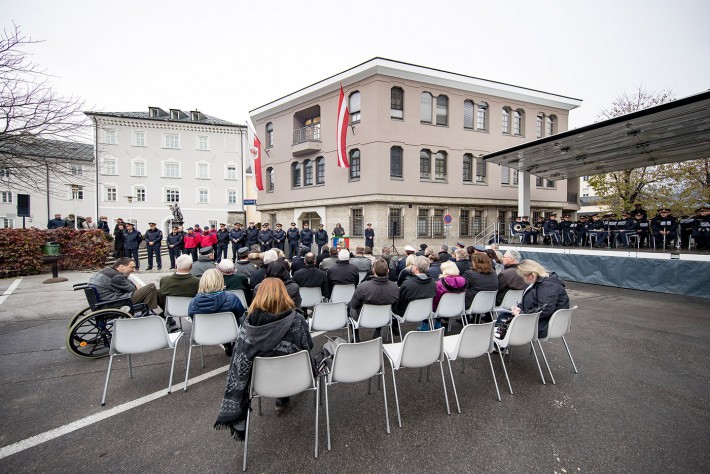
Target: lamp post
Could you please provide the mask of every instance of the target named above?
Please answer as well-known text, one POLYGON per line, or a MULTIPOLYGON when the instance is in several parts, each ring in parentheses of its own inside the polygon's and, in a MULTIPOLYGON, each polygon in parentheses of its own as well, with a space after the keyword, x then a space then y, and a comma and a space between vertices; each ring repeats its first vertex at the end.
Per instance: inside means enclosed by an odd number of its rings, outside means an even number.
POLYGON ((131 205, 134 199, 134 196, 130 195, 131 196, 124 196, 127 200, 128 201, 129 215, 128 222, 132 222, 132 207, 131 205))

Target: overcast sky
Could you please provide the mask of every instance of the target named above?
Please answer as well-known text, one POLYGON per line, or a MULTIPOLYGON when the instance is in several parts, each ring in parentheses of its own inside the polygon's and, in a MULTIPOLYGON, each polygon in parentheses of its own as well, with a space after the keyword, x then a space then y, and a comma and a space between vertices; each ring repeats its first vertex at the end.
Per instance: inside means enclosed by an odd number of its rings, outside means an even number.
POLYGON ((60 94, 81 96, 89 109, 101 111, 147 111, 148 106, 200 111, 232 122, 245 123, 249 110, 377 56, 583 99, 583 105, 570 113, 570 129, 592 123, 602 107, 607 106, 619 93, 643 86, 649 90, 672 89, 678 98, 710 89, 710 0, 611 0, 577 1, 528 0, 488 1, 317 1, 301 2, 281 0, 243 2, 236 0, 169 1, 133 0, 0 0, 0 24, 6 29, 17 23, 25 34, 45 42, 26 48, 34 60, 56 77, 53 82, 60 94))

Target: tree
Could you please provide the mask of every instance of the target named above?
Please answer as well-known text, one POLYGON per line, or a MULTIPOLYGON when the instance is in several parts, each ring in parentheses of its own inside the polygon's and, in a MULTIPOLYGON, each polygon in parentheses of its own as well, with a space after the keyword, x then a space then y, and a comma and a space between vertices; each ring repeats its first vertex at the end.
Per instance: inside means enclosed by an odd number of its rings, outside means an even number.
POLYGON ((14 24, 10 31, 5 29, 0 36, 0 141, 0 186, 6 189, 30 189, 46 193, 46 182, 76 183, 83 179, 72 174, 70 162, 85 151, 85 145, 80 143, 88 129, 85 116, 82 112, 83 102, 76 96, 63 97, 51 87, 50 76, 35 63, 29 60, 23 48, 29 47, 39 42, 22 34, 20 27, 14 24), (71 143, 78 144, 74 148, 71 143))

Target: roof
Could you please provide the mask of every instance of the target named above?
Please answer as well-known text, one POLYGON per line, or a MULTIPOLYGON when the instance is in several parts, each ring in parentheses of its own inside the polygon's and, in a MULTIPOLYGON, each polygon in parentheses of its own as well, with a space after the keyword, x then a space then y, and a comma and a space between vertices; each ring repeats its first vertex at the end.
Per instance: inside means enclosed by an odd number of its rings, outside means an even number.
POLYGON ((378 74, 396 78, 433 84, 439 87, 463 90, 482 95, 488 95, 533 103, 566 110, 570 110, 580 106, 582 100, 561 95, 447 71, 379 57, 367 61, 291 93, 285 96, 251 110, 250 114, 256 119, 279 110, 282 110, 313 99, 323 94, 338 90, 341 82, 344 88, 362 79, 378 74))
POLYGON ((40 138, 16 136, 0 141, 0 155, 9 155, 13 157, 20 157, 25 156, 38 158, 73 161, 82 161, 93 162, 94 158, 94 146, 91 144, 40 138))
POLYGON ((648 166, 705 158, 710 155, 710 90, 660 105, 540 139, 524 144, 485 155, 484 160, 513 168, 553 180, 600 174, 648 166))
POLYGON ((169 114, 164 115, 157 117, 151 117, 149 112, 85 112, 85 115, 92 116, 110 117, 145 120, 163 122, 186 123, 210 125, 238 127, 245 127, 245 126, 200 113, 201 120, 191 120, 191 114, 183 114, 182 118, 176 119, 171 118, 169 114))

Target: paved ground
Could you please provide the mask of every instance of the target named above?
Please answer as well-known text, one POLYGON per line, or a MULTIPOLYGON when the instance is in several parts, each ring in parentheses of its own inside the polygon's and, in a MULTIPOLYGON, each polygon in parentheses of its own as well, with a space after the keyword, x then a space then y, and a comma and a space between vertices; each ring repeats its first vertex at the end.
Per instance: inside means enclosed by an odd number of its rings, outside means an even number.
MULTIPOLYGON (((708 386, 710 368, 710 313, 707 300, 572 283, 568 285, 572 303, 578 305, 569 342, 581 373, 574 374, 560 341, 544 345, 558 384, 541 385, 533 360, 526 349, 516 350, 509 370, 515 395, 506 392, 499 359, 493 359, 504 401, 497 402, 488 365, 481 359, 461 374, 459 362, 453 367, 463 413, 446 415, 440 373, 435 368, 430 382, 417 382, 417 370, 398 373, 403 429, 397 428, 391 376, 387 371, 387 389, 392 433, 385 432, 381 391, 367 395, 367 384, 335 387, 331 393, 333 450, 325 451, 325 420, 321 418, 321 455, 313 459, 312 395, 295 396, 288 413, 278 417, 267 400, 263 417, 254 417, 249 463, 249 472, 601 472, 706 472, 710 461, 710 393, 708 386)), ((87 273, 67 272, 70 282, 43 286, 44 275, 25 278, 0 306, 0 472, 72 472, 90 469, 94 472, 218 472, 240 470, 242 446, 211 426, 224 390, 226 358, 218 348, 205 349, 205 369, 200 368, 198 354, 193 354, 191 376, 218 373, 190 386, 189 390, 163 395, 169 371, 169 353, 134 357, 134 378, 129 380, 125 358, 116 362, 106 408, 99 405, 108 360, 81 360, 65 350, 66 324, 73 313, 84 306, 83 295, 72 293, 70 284, 88 279, 87 273), (92 416, 110 414, 116 406, 126 410, 92 423, 92 416), (56 430, 67 433, 56 437, 47 431, 56 430)), ((176 381, 184 378, 184 354, 178 353, 176 381)), ((0 279, 0 294, 14 282, 0 279)), ((158 280, 159 274, 142 273, 146 281, 158 280)), ((315 338, 317 347, 322 346, 323 336, 315 338)))

